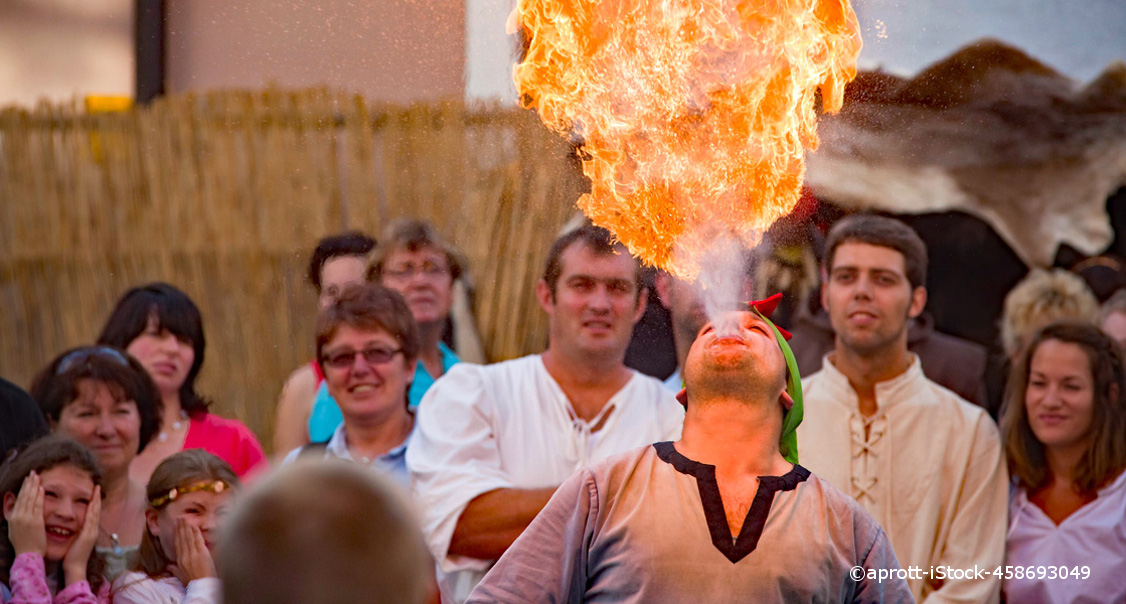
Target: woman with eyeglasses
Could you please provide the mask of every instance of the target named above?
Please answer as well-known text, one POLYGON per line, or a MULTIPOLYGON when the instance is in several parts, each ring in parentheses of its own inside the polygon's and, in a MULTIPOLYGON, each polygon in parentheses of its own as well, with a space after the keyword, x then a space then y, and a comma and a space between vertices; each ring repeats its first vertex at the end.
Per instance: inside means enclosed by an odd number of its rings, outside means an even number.
MULTIPOLYGON (((443 241, 430 223, 421 220, 401 219, 390 223, 379 244, 372 252, 367 271, 367 279, 400 293, 416 322, 420 345, 408 395, 409 404, 413 408, 417 406, 430 386, 460 359, 443 340, 453 306, 455 281, 462 275, 461 263, 455 250, 443 241)), ((342 421, 341 410, 331 396, 317 396, 309 417, 309 442, 323 442, 329 438, 342 421)), ((475 341, 476 335, 474 331, 467 339, 475 341)), ((458 328, 454 334, 464 331, 458 328)))
POLYGON ((31 392, 55 435, 69 437, 90 450, 102 472, 102 491, 104 495, 97 546, 98 551, 107 562, 106 576, 111 580, 126 569, 141 540, 144 527, 144 485, 130 478, 130 464, 158 431, 160 397, 153 382, 139 362, 120 350, 105 346, 95 346, 69 350, 58 356, 34 379, 31 392))
POLYGON ((316 357, 324 373, 329 392, 338 404, 344 420, 328 440, 295 449, 284 459, 287 463, 304 456, 337 457, 368 465, 388 474, 404 486, 410 485, 404 457, 414 426, 414 417, 408 406, 408 392, 414 375, 420 347, 418 330, 408 306, 397 292, 375 284, 351 286, 328 306, 320 310, 316 323, 316 357))
POLYGON ((98 339, 98 343, 123 349, 136 358, 147 371, 159 390, 161 401, 161 430, 131 464, 131 477, 140 484, 146 484, 154 468, 168 456, 185 449, 201 448, 228 462, 239 476, 244 476, 265 463, 265 456, 255 435, 241 422, 217 416, 207 410, 210 402, 196 392, 195 382, 204 361, 205 341, 201 315, 197 306, 185 293, 169 284, 153 283, 128 290, 114 308, 98 339))
POLYGON ((1034 335, 1015 363, 1009 380, 1000 422, 1012 481, 1003 594, 1008 602, 1126 602, 1126 384, 1122 352, 1116 342, 1093 325, 1074 322, 1052 323, 1034 335))

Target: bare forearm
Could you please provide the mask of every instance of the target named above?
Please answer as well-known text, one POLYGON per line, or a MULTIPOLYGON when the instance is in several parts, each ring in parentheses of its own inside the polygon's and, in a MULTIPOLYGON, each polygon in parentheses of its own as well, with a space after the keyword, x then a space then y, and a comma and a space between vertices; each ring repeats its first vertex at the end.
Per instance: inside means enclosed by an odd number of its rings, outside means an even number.
POLYGON ((499 489, 485 493, 473 499, 460 516, 451 539, 449 554, 487 560, 494 560, 500 557, 530 523, 550 499, 556 488, 538 489, 499 489))

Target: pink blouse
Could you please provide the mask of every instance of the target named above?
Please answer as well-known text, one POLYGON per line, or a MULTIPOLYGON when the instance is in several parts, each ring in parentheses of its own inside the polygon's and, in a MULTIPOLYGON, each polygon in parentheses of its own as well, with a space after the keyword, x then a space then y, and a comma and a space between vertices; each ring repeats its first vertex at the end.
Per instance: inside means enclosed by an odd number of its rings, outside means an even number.
POLYGON ((219 457, 230 464, 236 474, 243 477, 265 464, 266 460, 263 450, 254 434, 242 423, 236 420, 223 418, 211 413, 205 413, 192 416, 183 449, 203 449, 219 457))
POLYGON ((53 597, 47 582, 44 557, 37 553, 24 553, 16 557, 10 572, 11 594, 9 604, 110 604, 110 587, 108 582, 103 582, 97 594, 94 594, 88 581, 81 581, 67 586, 53 597))

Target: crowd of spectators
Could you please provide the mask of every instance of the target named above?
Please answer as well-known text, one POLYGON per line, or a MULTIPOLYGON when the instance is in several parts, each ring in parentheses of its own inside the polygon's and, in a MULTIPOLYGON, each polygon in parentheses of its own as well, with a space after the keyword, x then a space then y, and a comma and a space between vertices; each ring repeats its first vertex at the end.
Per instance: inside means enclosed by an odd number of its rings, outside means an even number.
MULTIPOLYGON (((461 255, 425 220, 395 220, 377 240, 356 231, 325 237, 312 253, 307 276, 318 297, 312 359, 289 375, 277 403, 272 465, 254 433, 241 422, 215 414, 196 384, 207 351, 203 318, 193 299, 172 284, 151 282, 125 291, 92 344, 58 353, 35 377, 27 392, 0 379, 0 498, 0 600, 5 603, 477 602, 892 601, 1035 602, 1126 601, 1126 370, 1126 289, 1099 300, 1079 275, 1063 270, 1034 270, 1008 294, 999 326, 1005 374, 988 376, 986 347, 938 332, 927 309, 928 248, 911 228, 889 217, 854 214, 835 223, 825 238, 818 299, 800 306, 791 326, 772 323, 777 297, 706 312, 701 290, 689 282, 658 272, 654 296, 668 311, 677 369, 669 376, 648 376, 625 365, 626 351, 649 298, 641 264, 603 228, 579 224, 554 241, 534 294, 550 325, 547 346, 537 354, 485 365, 471 317, 457 311, 469 271, 461 255), (988 401, 991 379, 1005 395, 999 406, 988 401)), ((751 292, 749 255, 743 282, 733 290, 751 292)))

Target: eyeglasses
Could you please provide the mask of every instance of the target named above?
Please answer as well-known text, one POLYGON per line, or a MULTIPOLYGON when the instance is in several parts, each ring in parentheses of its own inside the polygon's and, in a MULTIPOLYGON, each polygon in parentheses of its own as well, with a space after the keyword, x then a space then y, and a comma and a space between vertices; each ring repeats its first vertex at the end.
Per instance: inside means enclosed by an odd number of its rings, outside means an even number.
POLYGON ((387 268, 383 269, 382 274, 396 280, 408 280, 419 274, 429 278, 433 278, 444 277, 450 273, 450 269, 446 266, 424 261, 420 266, 412 264, 408 264, 393 268, 387 268))
POLYGON ((377 347, 358 351, 351 350, 322 355, 321 359, 326 365, 338 369, 345 369, 350 367, 355 363, 355 358, 359 355, 363 357, 364 361, 371 365, 378 365, 388 363, 395 355, 403 352, 403 348, 395 349, 377 347))
POLYGON ((105 346, 94 346, 81 348, 68 354, 61 359, 56 370, 56 376, 61 374, 87 361, 92 358, 98 358, 112 362, 126 367, 130 366, 126 357, 116 349, 105 346))

